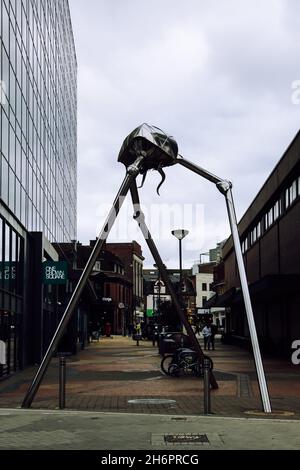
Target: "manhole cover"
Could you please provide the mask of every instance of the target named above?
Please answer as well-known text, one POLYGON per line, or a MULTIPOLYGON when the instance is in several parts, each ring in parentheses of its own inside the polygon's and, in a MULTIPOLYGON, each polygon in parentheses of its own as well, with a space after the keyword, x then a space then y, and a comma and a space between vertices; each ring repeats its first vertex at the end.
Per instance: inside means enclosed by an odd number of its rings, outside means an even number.
POLYGON ((186 444, 188 443, 192 444, 196 443, 205 444, 209 444, 209 442, 208 438, 206 434, 167 434, 169 435, 164 435, 164 439, 166 443, 182 443, 186 444))
POLYGON ((133 400, 128 400, 128 403, 133 404, 141 404, 156 405, 175 404, 176 402, 175 400, 167 399, 131 399, 133 400))

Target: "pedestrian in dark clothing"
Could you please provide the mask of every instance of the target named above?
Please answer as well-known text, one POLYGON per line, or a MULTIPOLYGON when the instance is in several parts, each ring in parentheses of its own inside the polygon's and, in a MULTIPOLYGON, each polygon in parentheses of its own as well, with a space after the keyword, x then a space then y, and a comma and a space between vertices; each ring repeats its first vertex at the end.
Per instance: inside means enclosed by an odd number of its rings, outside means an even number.
POLYGON ((215 324, 211 324, 210 328, 211 330, 210 340, 210 344, 213 350, 215 350, 215 335, 217 334, 218 328, 215 324))

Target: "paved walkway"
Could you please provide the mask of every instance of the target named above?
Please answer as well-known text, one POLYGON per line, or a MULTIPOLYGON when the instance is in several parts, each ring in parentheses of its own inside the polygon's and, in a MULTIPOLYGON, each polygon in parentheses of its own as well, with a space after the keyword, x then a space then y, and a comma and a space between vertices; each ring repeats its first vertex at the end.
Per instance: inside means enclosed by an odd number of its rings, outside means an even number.
MULTIPOLYGON (((198 378, 171 378, 162 374, 160 370, 161 358, 158 354, 157 347, 153 347, 151 342, 143 341, 136 347, 136 342, 126 337, 103 338, 98 342, 94 342, 78 355, 68 359, 67 370, 66 406, 67 410, 87 410, 112 412, 181 415, 203 415, 203 380, 198 378)), ((208 352, 214 360, 215 375, 220 389, 210 392, 213 416, 250 417, 261 416, 267 418, 300 419, 300 366, 294 366, 287 361, 265 358, 264 363, 274 416, 261 413, 262 408, 257 383, 254 363, 248 352, 232 346, 224 345, 217 341, 215 351, 208 352)), ((19 408, 37 368, 31 367, 15 374, 9 379, 0 382, 0 407, 5 408, 19 408)), ((58 409, 58 359, 53 359, 32 406, 33 409, 42 409, 53 410, 58 409)))
MULTIPOLYGON (((73 455, 56 455, 54 465, 59 462, 64 464, 77 463, 87 464, 94 455, 96 464, 106 463, 103 459, 123 455, 113 450, 132 450, 129 455, 136 459, 131 468, 139 467, 139 463, 158 464, 158 455, 164 456, 162 464, 174 463, 173 457, 185 456, 184 464, 210 464, 201 451, 210 450, 281 450, 299 449, 300 420, 287 420, 265 419, 167 415, 161 414, 113 413, 77 411, 29 410, 8 410, 0 409, 0 450, 97 450, 96 454, 82 455, 77 452, 73 455), (133 451, 147 450, 144 456, 133 451), (159 455, 157 451, 163 451, 159 455), (193 455, 193 461, 189 460, 193 455)), ((15 457, 19 458, 18 464, 22 465, 27 458, 31 467, 37 458, 35 453, 25 454, 1 453, 1 463, 11 464, 15 457)), ((224 459, 230 458, 232 467, 232 455, 221 453, 220 464, 224 466, 224 459)), ((38 455, 39 463, 45 462, 44 455, 38 455)), ((46 459, 49 464, 51 455, 46 454, 46 459)), ((284 463, 287 464, 287 455, 283 454, 284 463)), ((219 455, 213 455, 214 464, 219 455)), ((267 456, 269 463, 271 455, 267 456)), ((212 458, 210 453, 207 458, 212 458)), ((278 460, 278 454, 274 455, 278 460)), ((256 456, 256 462, 260 456, 256 456)))

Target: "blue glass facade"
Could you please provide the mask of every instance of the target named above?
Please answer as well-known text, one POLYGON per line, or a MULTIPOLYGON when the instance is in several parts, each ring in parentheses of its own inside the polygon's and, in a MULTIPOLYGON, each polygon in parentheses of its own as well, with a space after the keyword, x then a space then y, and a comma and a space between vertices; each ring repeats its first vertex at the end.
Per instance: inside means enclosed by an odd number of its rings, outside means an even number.
MULTIPOLYGON (((47 326, 41 301, 34 304, 34 299, 43 297, 40 275, 40 264, 46 255, 45 246, 51 251, 49 242, 69 242, 76 239, 77 181, 77 63, 68 0, 0 0, 0 197, 0 340, 6 344, 6 364, 0 364, 0 375, 9 374, 26 363, 32 362, 33 353, 30 349, 34 337, 39 343, 39 336, 47 326), (45 240, 37 250, 36 239, 31 232, 39 232, 45 240), (35 326, 39 322, 39 331, 35 326)), ((58 303, 48 301, 47 306, 56 312, 58 303)), ((56 319, 51 310, 51 322, 53 330, 56 319)))
POLYGON ((64 0, 1 0, 0 48, 1 52, 1 163, 0 194, 3 201, 28 231, 42 231, 49 240, 62 242, 76 239, 76 167, 77 163, 76 144, 76 116, 77 104, 76 87, 76 57, 68 1, 64 0))

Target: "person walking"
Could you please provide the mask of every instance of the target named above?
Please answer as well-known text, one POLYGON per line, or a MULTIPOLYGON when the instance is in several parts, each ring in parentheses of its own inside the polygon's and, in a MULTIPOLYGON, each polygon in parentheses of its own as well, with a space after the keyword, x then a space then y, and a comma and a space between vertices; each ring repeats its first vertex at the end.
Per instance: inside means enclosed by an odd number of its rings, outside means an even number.
POLYGON ((218 330, 218 329, 217 325, 216 325, 212 323, 210 326, 211 332, 210 340, 210 344, 213 350, 215 350, 215 335, 217 334, 218 330))
POLYGON ((210 349, 210 345, 211 329, 209 325, 210 324, 205 324, 204 328, 202 330, 202 334, 204 338, 204 347, 205 351, 207 348, 208 350, 210 349))

